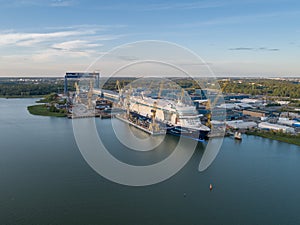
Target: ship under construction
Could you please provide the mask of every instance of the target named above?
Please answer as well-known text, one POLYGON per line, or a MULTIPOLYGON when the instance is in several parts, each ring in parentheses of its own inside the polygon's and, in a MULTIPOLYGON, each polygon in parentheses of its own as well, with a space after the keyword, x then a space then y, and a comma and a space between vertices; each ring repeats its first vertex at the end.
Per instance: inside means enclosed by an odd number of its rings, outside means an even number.
MULTIPOLYGON (((201 119, 205 116, 198 113, 196 107, 189 97, 186 91, 180 87, 174 88, 160 80, 156 82, 156 87, 152 87, 154 82, 152 80, 150 84, 141 83, 140 86, 135 85, 134 82, 122 88, 119 81, 116 82, 116 87, 119 93, 97 89, 93 89, 93 84, 91 80, 86 92, 86 99, 85 101, 86 109, 90 112, 96 109, 106 109, 106 103, 104 98, 114 100, 114 106, 110 105, 109 108, 118 109, 116 116, 117 118, 138 128, 152 135, 158 135, 167 133, 177 136, 181 136, 199 141, 207 140, 212 127, 210 123, 211 115, 207 116, 208 121, 205 125, 201 119), (99 100, 93 101, 92 96, 96 94, 98 96, 104 96, 99 100), (103 103, 103 105, 97 105, 97 101, 103 103)), ((83 101, 80 97, 80 90, 77 84, 76 85, 75 102, 79 103, 79 105, 83 105, 83 101)), ((210 101, 208 101, 208 107, 210 107, 210 101)), ((82 111, 80 107, 80 114, 82 111)))

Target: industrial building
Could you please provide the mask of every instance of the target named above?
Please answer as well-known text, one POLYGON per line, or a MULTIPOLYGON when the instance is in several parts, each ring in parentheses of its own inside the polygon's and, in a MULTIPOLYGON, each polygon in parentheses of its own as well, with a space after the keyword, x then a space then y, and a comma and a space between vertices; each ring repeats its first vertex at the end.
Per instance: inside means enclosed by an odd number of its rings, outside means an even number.
POLYGON ((64 78, 64 94, 66 95, 68 91, 68 81, 69 79, 73 79, 77 80, 83 78, 91 78, 95 79, 96 83, 96 87, 99 88, 100 86, 100 73, 98 72, 89 73, 85 72, 67 72, 64 78))
POLYGON ((294 128, 282 125, 269 123, 267 122, 262 122, 258 124, 258 128, 266 130, 281 131, 285 133, 295 133, 295 129, 294 128))
POLYGON ((285 125, 293 127, 300 127, 300 122, 299 122, 295 120, 290 120, 289 118, 285 118, 279 117, 279 119, 277 123, 283 125, 285 125))
POLYGON ((256 123, 251 121, 247 122, 246 122, 242 120, 235 120, 233 121, 226 121, 226 125, 231 128, 236 129, 248 129, 257 127, 257 124, 256 123))
POLYGON ((224 100, 234 100, 232 99, 236 100, 239 100, 247 98, 247 99, 250 98, 250 95, 242 94, 228 94, 224 96, 224 100))
POLYGON ((268 117, 270 114, 270 112, 262 110, 252 109, 247 109, 243 110, 243 115, 248 115, 254 117, 268 117))

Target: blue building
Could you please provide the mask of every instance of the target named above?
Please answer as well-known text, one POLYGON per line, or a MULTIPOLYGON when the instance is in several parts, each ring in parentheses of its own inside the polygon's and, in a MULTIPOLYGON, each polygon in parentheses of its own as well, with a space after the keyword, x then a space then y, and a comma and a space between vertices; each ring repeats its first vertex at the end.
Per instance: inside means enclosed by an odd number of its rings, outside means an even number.
POLYGON ((68 79, 72 79, 89 78, 93 78, 97 81, 95 83, 97 88, 100 88, 100 73, 98 72, 89 73, 77 72, 67 72, 64 78, 64 94, 66 95, 68 91, 68 79))

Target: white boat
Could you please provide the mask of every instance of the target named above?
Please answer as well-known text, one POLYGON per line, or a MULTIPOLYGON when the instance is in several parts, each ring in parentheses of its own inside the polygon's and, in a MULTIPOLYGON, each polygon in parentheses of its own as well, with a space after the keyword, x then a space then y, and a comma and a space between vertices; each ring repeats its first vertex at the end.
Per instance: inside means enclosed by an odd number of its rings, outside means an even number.
POLYGON ((234 134, 234 138, 238 140, 242 140, 242 134, 241 133, 236 131, 234 134))

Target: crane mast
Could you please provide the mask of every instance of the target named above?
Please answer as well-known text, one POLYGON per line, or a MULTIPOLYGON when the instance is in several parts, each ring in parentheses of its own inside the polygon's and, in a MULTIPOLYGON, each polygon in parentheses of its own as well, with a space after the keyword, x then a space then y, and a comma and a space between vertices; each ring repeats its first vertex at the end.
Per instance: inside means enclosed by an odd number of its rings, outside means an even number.
POLYGON ((223 93, 223 92, 229 83, 229 81, 226 81, 223 85, 221 89, 219 90, 217 95, 213 102, 211 103, 210 99, 209 98, 206 105, 206 109, 210 110, 209 111, 209 113, 207 115, 207 123, 206 125, 211 128, 212 128, 211 119, 212 115, 211 111, 213 107, 214 108, 216 104, 220 98, 223 93))
POLYGON ((81 100, 79 94, 80 96, 80 90, 79 86, 77 82, 76 81, 74 85, 76 90, 75 101, 77 103, 81 103, 81 100))
POLYGON ((156 114, 158 106, 158 102, 161 97, 161 93, 163 88, 163 80, 160 84, 159 91, 158 90, 157 100, 153 102, 153 108, 151 109, 152 117, 152 122, 149 128, 153 131, 157 131, 159 130, 159 126, 156 122, 156 114))
POLYGON ((92 99, 93 93, 93 87, 94 85, 93 80, 90 80, 88 95, 87 94, 88 98, 88 108, 89 110, 93 109, 92 99))

